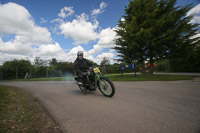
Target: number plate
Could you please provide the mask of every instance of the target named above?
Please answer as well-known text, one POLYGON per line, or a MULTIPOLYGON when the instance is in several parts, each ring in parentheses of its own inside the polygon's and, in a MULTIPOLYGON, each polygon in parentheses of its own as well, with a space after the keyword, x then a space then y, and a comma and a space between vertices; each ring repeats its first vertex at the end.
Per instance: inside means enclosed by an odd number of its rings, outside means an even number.
POLYGON ((98 67, 94 68, 93 69, 94 73, 99 73, 100 71, 98 67))

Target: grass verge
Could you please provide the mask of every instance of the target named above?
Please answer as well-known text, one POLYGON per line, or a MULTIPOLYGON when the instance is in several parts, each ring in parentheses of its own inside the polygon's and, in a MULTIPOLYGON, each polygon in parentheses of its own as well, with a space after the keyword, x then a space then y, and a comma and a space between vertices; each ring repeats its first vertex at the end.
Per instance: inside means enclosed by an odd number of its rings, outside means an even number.
POLYGON ((121 74, 107 74, 106 76, 110 78, 113 81, 168 81, 183 80, 192 80, 193 78, 192 76, 178 75, 170 75, 154 74, 144 74, 146 75, 141 74, 137 74, 135 78, 135 75, 133 74, 123 74, 123 77, 121 77, 121 74))
POLYGON ((74 77, 50 77, 48 78, 38 78, 24 79, 19 79, 5 80, 3 81, 69 81, 74 80, 74 77))
POLYGON ((46 133, 53 132, 62 132, 62 131, 45 109, 41 106, 39 102, 29 94, 26 92, 22 91, 22 90, 11 87, 0 86, 0 133, 15 132, 42 132, 46 133))
MULTIPOLYGON (((184 80, 192 80, 193 78, 193 76, 179 75, 160 74, 137 74, 136 79, 134 73, 124 73, 122 78, 121 76, 122 75, 118 73, 116 74, 106 74, 105 76, 109 77, 111 80, 116 81, 167 81, 184 80)), ((11 80, 2 80, 5 81, 70 81, 74 80, 74 79, 73 75, 72 77, 57 77, 43 78, 39 78, 23 79, 19 79, 15 80, 17 79, 11 80)))

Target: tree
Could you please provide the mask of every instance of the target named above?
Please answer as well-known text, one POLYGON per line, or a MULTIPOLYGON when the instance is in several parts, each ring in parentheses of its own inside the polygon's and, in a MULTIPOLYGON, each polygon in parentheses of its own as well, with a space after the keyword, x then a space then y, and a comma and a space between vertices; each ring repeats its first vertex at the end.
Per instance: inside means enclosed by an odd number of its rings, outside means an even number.
POLYGON ((3 72, 7 74, 5 74, 4 73, 3 78, 6 79, 24 78, 25 74, 30 71, 31 65, 30 61, 28 60, 22 60, 24 59, 18 60, 15 59, 11 61, 7 61, 3 64, 2 69, 3 67, 3 72))
POLYGON ((108 58, 104 57, 100 64, 101 67, 105 65, 110 65, 110 60, 108 58))
POLYGON ((101 68, 102 67, 104 71, 105 74, 106 72, 106 66, 109 65, 110 65, 110 60, 108 58, 104 57, 100 64, 101 68))
POLYGON ((35 57, 34 64, 35 67, 42 67, 47 66, 47 61, 42 60, 40 57, 35 57))
POLYGON ((143 69, 143 73, 145 73, 145 66, 144 62, 149 60, 150 64, 150 73, 153 73, 153 63, 157 60, 163 59, 167 57, 172 57, 176 53, 187 46, 193 46, 197 45, 198 41, 198 37, 191 39, 195 34, 196 36, 198 29, 199 25, 190 23, 193 16, 186 16, 186 14, 192 7, 192 5, 188 5, 183 7, 175 7, 176 1, 177 0, 130 0, 128 7, 125 7, 125 14, 122 19, 119 20, 118 28, 116 31, 118 37, 115 41, 117 46, 113 48, 118 51, 120 57, 120 61, 123 61, 127 63, 132 63, 134 59, 137 59, 140 64, 141 62, 143 69))
POLYGON ((50 66, 56 66, 58 62, 57 62, 56 58, 52 58, 49 62, 50 66))
POLYGON ((34 63, 33 67, 34 65, 33 70, 33 77, 37 78, 42 77, 47 77, 48 75, 48 68, 47 64, 48 66, 48 61, 46 61, 42 59, 39 57, 35 57, 34 63))
POLYGON ((176 52, 178 53, 174 54, 173 55, 170 59, 170 69, 175 72, 200 72, 200 45, 196 45, 196 47, 190 46, 185 47, 178 51, 176 52))

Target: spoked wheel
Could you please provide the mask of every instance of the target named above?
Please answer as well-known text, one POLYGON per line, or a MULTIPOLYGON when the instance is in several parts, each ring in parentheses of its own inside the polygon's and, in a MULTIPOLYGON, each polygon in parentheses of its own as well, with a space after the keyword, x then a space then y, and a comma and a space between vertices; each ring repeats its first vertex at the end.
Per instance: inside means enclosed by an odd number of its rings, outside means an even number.
POLYGON ((115 93, 115 89, 114 85, 111 80, 110 80, 106 78, 101 78, 99 82, 98 83, 98 87, 100 91, 104 96, 108 97, 112 97, 115 93))

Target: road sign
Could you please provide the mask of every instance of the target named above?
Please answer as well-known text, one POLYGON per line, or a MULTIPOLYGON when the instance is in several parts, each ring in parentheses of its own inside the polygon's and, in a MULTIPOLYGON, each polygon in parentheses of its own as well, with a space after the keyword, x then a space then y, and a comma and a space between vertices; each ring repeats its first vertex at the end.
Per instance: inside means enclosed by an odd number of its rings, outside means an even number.
POLYGON ((121 65, 121 69, 124 69, 122 70, 127 69, 135 69, 135 64, 129 64, 125 65, 121 65))
POLYGON ((135 71, 135 78, 136 76, 136 65, 134 64, 125 64, 121 65, 121 77, 123 77, 123 70, 126 69, 134 69, 135 71))

